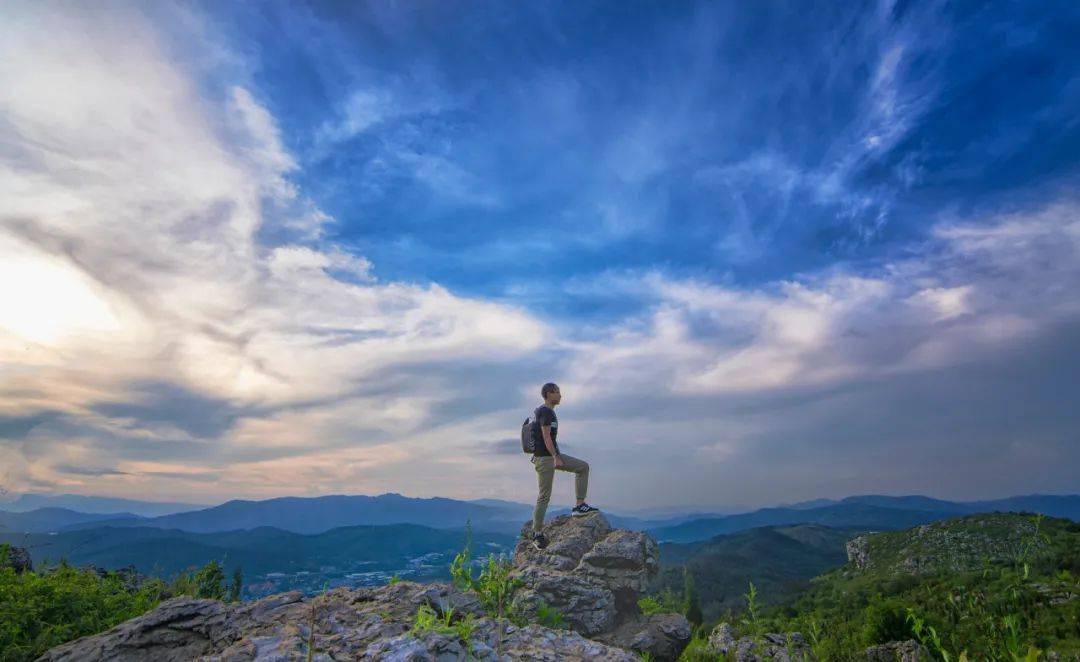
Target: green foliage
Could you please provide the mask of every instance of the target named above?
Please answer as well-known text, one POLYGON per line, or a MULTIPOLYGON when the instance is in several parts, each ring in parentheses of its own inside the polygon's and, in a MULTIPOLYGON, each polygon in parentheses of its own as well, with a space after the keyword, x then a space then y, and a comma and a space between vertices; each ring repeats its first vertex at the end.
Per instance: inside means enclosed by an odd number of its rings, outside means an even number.
MULTIPOLYGON (((226 587, 223 567, 218 561, 212 561, 201 568, 180 574, 170 582, 151 577, 132 587, 132 577, 110 571, 104 577, 92 570, 72 567, 62 558, 56 567, 16 574, 12 568, 0 567, 0 662, 9 662, 34 659, 50 648, 82 636, 99 633, 148 611, 167 598, 182 595, 202 598, 239 599, 243 578, 239 569, 234 572, 232 584, 226 587)), ((0 557, 8 553, 6 545, 0 545, 0 557)))
POLYGON ((536 619, 539 624, 546 627, 554 629, 567 629, 564 615, 541 599, 538 603, 537 608, 536 619))
POLYGON ((507 618, 519 625, 524 625, 526 621, 524 615, 513 609, 513 594, 524 584, 520 579, 509 577, 514 565, 507 558, 490 554, 481 568, 479 576, 474 576, 471 555, 471 524, 467 523, 465 547, 457 554, 450 565, 450 573, 453 584, 462 590, 472 590, 477 593, 485 609, 491 614, 499 618, 507 618))
POLYGON ((52 647, 82 636, 100 632, 147 611, 160 601, 160 582, 131 592, 122 577, 113 572, 102 578, 95 572, 63 565, 51 571, 16 574, 12 568, 0 568, 0 661, 9 662, 34 659, 52 647))
MULTIPOLYGON (((880 553, 873 567, 859 572, 848 566, 825 573, 813 581, 812 588, 788 604, 777 607, 759 618, 772 631, 802 631, 817 659, 849 659, 871 644, 914 638, 926 646, 937 659, 953 662, 961 660, 1033 660, 1052 649, 1065 659, 1080 652, 1080 598, 1080 582, 1066 566, 1080 544, 1080 527, 1069 521, 1030 515, 1000 513, 959 518, 936 524, 933 532, 890 532, 870 537, 871 554, 880 553), (916 559, 921 572, 904 570, 903 556, 898 549, 916 559), (891 546, 881 548, 883 536, 891 546), (952 542, 952 549, 940 541, 952 542)), ((742 622, 754 620, 750 614, 742 622)))
POLYGON ((223 567, 217 560, 212 560, 199 569, 180 574, 170 583, 168 592, 172 595, 187 595, 198 598, 225 600, 228 594, 223 567))
POLYGON ((433 632, 450 635, 456 633, 456 629, 452 626, 451 621, 454 609, 447 609, 441 618, 432 607, 426 604, 422 604, 416 612, 413 626, 410 632, 414 635, 419 635, 428 632, 433 632))
POLYGON ((749 581, 749 591, 744 596, 747 601, 746 617, 742 621, 749 634, 757 636, 763 634, 763 629, 760 614, 760 607, 757 601, 757 590, 753 583, 749 581))
POLYGON ((475 619, 472 614, 468 614, 454 622, 454 608, 448 608, 441 616, 429 605, 423 604, 418 609, 414 619, 414 623, 410 631, 413 636, 419 636, 427 632, 434 632, 440 634, 454 636, 468 646, 476 625, 475 619))
POLYGON ((388 585, 394 585, 400 582, 401 580, 400 576, 396 573, 395 573, 389 578, 388 583, 388 585))
POLYGON ((679 662, 714 662, 721 659, 708 645, 708 635, 703 628, 695 628, 690 641, 679 657, 679 662))
POLYGON ((874 600, 864 609, 863 616, 862 638, 864 646, 870 646, 889 642, 910 639, 913 633, 908 622, 908 614, 904 605, 899 601, 894 599, 874 600))
POLYGON ((684 575, 684 592, 683 596, 684 608, 683 614, 692 625, 695 626, 702 624, 704 619, 699 598, 693 576, 689 569, 685 565, 683 569, 684 575))
POLYGON ((644 615, 651 615, 661 613, 685 613, 687 606, 686 595, 679 595, 669 588, 664 588, 660 592, 640 598, 637 603, 639 608, 644 615))
POLYGON ((232 581, 229 587, 229 591, 228 602, 240 602, 242 593, 243 577, 241 568, 237 567, 234 571, 232 581))

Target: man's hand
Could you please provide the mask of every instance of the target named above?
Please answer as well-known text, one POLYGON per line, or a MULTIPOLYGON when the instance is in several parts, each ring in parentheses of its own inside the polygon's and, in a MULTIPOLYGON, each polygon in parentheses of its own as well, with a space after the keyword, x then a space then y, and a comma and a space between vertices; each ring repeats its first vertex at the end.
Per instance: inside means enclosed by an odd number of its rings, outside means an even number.
POLYGON ((554 467, 558 468, 559 467, 563 466, 564 463, 561 457, 561 455, 555 455, 554 458, 554 467))

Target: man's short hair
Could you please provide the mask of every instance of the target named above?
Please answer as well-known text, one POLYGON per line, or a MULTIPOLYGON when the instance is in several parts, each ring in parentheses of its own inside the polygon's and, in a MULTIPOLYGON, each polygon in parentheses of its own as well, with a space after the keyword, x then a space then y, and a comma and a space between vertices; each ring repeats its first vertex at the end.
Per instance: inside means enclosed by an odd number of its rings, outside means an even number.
POLYGON ((541 391, 542 398, 546 400, 548 394, 554 391, 558 390, 558 386, 554 383, 549 383, 543 384, 541 391))

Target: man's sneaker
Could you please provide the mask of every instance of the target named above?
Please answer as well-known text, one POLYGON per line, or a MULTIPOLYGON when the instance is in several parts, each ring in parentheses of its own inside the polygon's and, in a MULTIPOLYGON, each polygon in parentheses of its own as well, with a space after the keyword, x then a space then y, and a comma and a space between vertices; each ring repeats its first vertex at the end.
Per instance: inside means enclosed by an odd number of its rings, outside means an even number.
POLYGON ((543 550, 548 546, 548 542, 547 538, 542 533, 538 532, 533 534, 533 545, 539 550, 543 550))
POLYGON ((581 505, 574 507, 571 511, 572 516, 579 516, 594 512, 598 512, 599 509, 591 506, 586 503, 582 503, 581 505))

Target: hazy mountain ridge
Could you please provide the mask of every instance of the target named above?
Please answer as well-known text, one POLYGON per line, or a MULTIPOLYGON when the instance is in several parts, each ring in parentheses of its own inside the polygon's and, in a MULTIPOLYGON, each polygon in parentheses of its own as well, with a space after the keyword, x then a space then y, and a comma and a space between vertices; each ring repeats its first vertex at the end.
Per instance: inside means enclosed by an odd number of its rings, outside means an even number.
MULTIPOLYGON (((390 493, 376 496, 358 495, 331 495, 319 497, 283 497, 259 501, 235 500, 212 507, 154 517, 140 517, 131 513, 94 514, 64 509, 41 509, 20 513, 0 512, 0 526, 7 531, 47 532, 93 528, 101 526, 167 528, 201 533, 270 527, 296 533, 313 534, 341 527, 363 525, 415 524, 440 529, 461 528, 469 520, 475 529, 513 534, 522 522, 531 518, 532 505, 496 499, 466 501, 444 498, 414 498, 390 493)), ((661 542, 692 542, 757 527, 813 523, 834 527, 858 527, 864 529, 901 529, 949 517, 996 510, 1034 512, 1080 520, 1080 495, 1029 495, 974 502, 954 502, 920 496, 855 495, 838 501, 822 500, 731 515, 704 517, 687 514, 661 520, 634 518, 604 511, 616 527, 647 531, 661 542)), ((550 517, 568 512, 564 507, 549 509, 550 517)))
POLYGON ((25 493, 10 501, 0 501, 0 511, 13 512, 26 512, 43 508, 61 508, 89 514, 114 514, 125 513, 145 517, 151 517, 206 508, 206 504, 148 501, 114 497, 106 497, 69 494, 47 494, 25 493))
POLYGON ((136 521, 140 519, 130 513, 110 513, 106 514, 86 513, 63 508, 47 507, 24 512, 8 512, 0 511, 0 532, 44 532, 61 530, 67 527, 88 524, 97 525, 102 522, 136 521))
POLYGON ((790 507, 760 509, 752 512, 725 517, 696 519, 676 525, 648 529, 660 542, 691 542, 756 527, 804 523, 815 523, 835 527, 854 527, 868 530, 879 529, 902 529, 947 518, 982 512, 1038 512, 1049 516, 1080 520, 1080 495, 1028 495, 995 500, 971 502, 952 502, 915 495, 898 497, 875 495, 862 495, 849 497, 829 505, 813 507, 797 504, 790 507))

